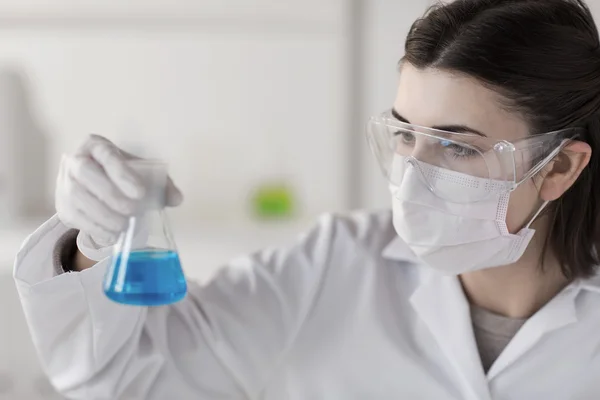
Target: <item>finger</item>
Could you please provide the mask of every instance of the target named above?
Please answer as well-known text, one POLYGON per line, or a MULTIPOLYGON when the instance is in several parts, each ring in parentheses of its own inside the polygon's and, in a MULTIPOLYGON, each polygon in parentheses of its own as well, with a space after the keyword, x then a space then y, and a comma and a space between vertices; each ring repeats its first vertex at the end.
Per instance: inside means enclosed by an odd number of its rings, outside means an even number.
POLYGON ((176 187, 174 183, 170 177, 168 177, 166 191, 166 200, 167 206, 174 207, 180 205, 183 201, 183 195, 181 191, 176 187))
POLYGON ((94 134, 90 134, 88 140, 89 141, 93 142, 97 141, 100 142, 104 142, 111 145, 116 148, 119 153, 123 156, 122 158, 126 160, 141 160, 142 158, 126 151, 126 150, 122 149, 117 146, 111 141, 105 137, 100 135, 94 134))
POLYGON ((120 148, 118 148, 119 151, 125 160, 142 160, 142 158, 126 151, 120 148))
POLYGON ((77 182, 73 182, 70 190, 71 196, 71 207, 84 213, 92 221, 111 234, 118 234, 123 230, 127 222, 128 217, 115 212, 99 199, 77 182))
POLYGON ((74 156, 65 161, 69 164, 67 169, 70 173, 69 178, 86 189, 105 204, 112 210, 123 215, 129 215, 133 213, 135 209, 135 202, 124 195, 109 179, 106 175, 104 169, 94 160, 88 157, 80 156, 74 156))
POLYGON ((86 214, 84 210, 76 209, 71 209, 67 220, 61 220, 68 226, 72 226, 84 233, 94 238, 93 240, 100 245, 107 246, 116 243, 118 236, 115 232, 108 230, 95 222, 86 214))
POLYGON ((85 142, 82 144, 76 154, 85 155, 89 154, 89 149, 94 146, 98 143, 102 143, 115 148, 118 153, 122 156, 121 158, 125 160, 142 160, 142 158, 138 156, 128 152, 124 149, 120 148, 111 141, 105 137, 100 135, 94 134, 90 134, 85 142))
POLYGON ((117 187, 121 191, 130 198, 139 199, 144 195, 144 187, 138 180, 135 174, 127 165, 119 149, 111 142, 101 137, 93 136, 90 140, 86 147, 89 154, 96 162, 98 162, 110 179, 117 187))

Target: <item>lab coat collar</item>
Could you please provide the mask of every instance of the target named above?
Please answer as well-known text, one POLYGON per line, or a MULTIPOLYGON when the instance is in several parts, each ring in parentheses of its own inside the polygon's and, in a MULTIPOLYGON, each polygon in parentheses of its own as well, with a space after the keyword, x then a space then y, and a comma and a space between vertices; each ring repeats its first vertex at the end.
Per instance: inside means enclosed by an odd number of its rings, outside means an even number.
MULTIPOLYGON (((427 327, 448 361, 453 364, 462 382, 461 386, 467 390, 463 394, 463 398, 471 400, 492 400, 476 345, 471 323, 469 306, 457 277, 444 275, 425 265, 418 265, 418 285, 409 300, 415 311, 427 327)), ((382 256, 387 259, 421 264, 417 257, 400 237, 395 237, 383 251, 382 256)))
POLYGON ((600 267, 596 267, 596 274, 590 278, 584 279, 578 281, 577 284, 581 289, 594 292, 600 294, 600 267))
POLYGON ((462 387, 467 390, 463 393, 463 399, 491 400, 491 396, 478 351, 473 332, 469 306, 459 281, 457 277, 442 275, 428 267, 424 266, 420 269, 427 271, 421 284, 411 296, 410 302, 420 318, 427 326, 449 362, 453 364, 462 382, 462 387))
POLYGON ((390 242, 383 250, 382 254, 383 258, 399 261, 405 261, 418 262, 418 258, 414 252, 410 248, 399 236, 395 235, 395 236, 390 242))
MULTIPOLYGON (((536 314, 530 318, 501 354, 488 372, 486 381, 484 375, 474 337, 468 302, 462 290, 458 277, 446 276, 424 265, 419 268, 419 283, 410 300, 419 317, 424 321, 446 355, 455 365, 467 386, 471 388, 471 394, 480 399, 488 399, 490 395, 487 386, 487 382, 497 376, 532 348, 544 335, 577 321, 576 298, 580 290, 589 290, 600 294, 600 274, 588 279, 575 281, 561 292, 536 314)), ((381 254, 385 258, 400 261, 419 262, 416 256, 401 238, 395 237, 381 254)))
POLYGON ((487 379, 492 380, 528 351, 544 336, 551 332, 572 324, 578 321, 576 305, 576 298, 581 289, 581 284, 574 283, 565 288, 548 303, 535 314, 527 320, 523 326, 512 339, 504 350, 496 360, 488 372, 487 379))
MULTIPOLYGON (((383 258, 399 261, 403 261, 416 263, 420 262, 417 256, 399 236, 395 236, 385 248, 382 253, 383 258)), ((583 290, 594 292, 600 294, 600 265, 596 269, 596 274, 590 278, 578 280, 572 283, 567 289, 575 289, 576 292, 583 290)), ((424 273, 423 276, 429 275, 428 273, 424 273)))

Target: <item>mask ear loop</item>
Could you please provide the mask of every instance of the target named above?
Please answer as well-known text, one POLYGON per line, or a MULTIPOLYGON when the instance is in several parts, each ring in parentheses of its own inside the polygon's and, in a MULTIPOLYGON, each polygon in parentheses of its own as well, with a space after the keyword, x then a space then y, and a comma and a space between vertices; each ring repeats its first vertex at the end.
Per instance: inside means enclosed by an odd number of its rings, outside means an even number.
POLYGON ((534 222, 534 221, 540 214, 549 203, 549 201, 545 201, 538 210, 535 214, 526 225, 525 228, 525 229, 529 229, 531 224, 534 222))
MULTIPOLYGON (((564 139, 558 147, 536 168, 535 167, 532 174, 530 170, 529 176, 521 180, 519 183, 521 183, 526 179, 530 178, 536 174, 541 170, 555 157, 560 153, 572 139, 564 139)), ((549 203, 549 201, 545 201, 534 215, 526 225, 524 229, 529 229, 530 226, 541 213, 549 203)))

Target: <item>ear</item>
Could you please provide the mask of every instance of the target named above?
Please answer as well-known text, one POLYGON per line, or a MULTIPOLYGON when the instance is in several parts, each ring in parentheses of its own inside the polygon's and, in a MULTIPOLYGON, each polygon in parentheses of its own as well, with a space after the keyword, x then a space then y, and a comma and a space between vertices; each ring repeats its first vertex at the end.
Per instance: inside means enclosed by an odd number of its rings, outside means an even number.
POLYGON ((574 141, 565 147, 553 161, 549 166, 550 170, 545 176, 539 193, 542 200, 547 201, 552 201, 557 199, 563 195, 574 183, 579 177, 584 168, 588 165, 592 152, 591 147, 587 143, 579 141, 574 141))

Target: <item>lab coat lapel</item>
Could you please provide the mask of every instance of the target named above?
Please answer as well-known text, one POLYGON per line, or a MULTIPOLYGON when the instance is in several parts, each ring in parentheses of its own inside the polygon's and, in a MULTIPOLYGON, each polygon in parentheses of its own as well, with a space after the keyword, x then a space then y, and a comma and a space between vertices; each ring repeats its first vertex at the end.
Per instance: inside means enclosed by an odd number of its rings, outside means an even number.
POLYGON ((544 335, 577 321, 577 316, 575 298, 580 290, 579 285, 573 285, 566 288, 528 320, 512 339, 504 350, 496 360, 488 372, 488 380, 492 380, 534 346, 544 335))
POLYGON ((470 310, 459 281, 456 277, 443 276, 435 272, 427 270, 422 275, 422 282, 413 294, 410 300, 419 317, 423 320, 438 343, 445 355, 458 371, 463 382, 462 386, 469 388, 464 393, 465 399, 482 400, 491 400, 491 397, 479 355, 474 337, 470 315, 470 310))

